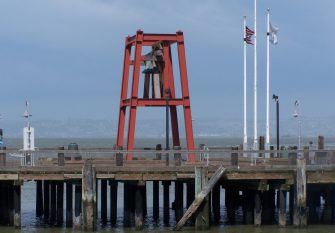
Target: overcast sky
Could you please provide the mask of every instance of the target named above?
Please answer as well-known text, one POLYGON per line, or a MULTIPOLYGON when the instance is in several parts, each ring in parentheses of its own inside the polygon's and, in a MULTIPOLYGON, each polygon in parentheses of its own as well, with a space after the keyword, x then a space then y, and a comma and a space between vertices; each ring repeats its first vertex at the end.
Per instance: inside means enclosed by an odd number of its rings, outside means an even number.
MULTIPOLYGON (((4 119, 19 119, 23 112, 26 98, 31 104, 34 119, 65 119, 74 118, 111 119, 117 122, 123 58, 124 38, 135 33, 138 28, 145 32, 164 33, 175 33, 178 29, 184 32, 193 118, 219 117, 223 120, 227 118, 243 118, 243 15, 247 16, 249 28, 253 28, 253 0, 186 0, 182 1, 122 0, 114 1, 94 0, 28 0, 1 0, 0 5, 0 77, 1 113, 4 119)), ((335 115, 334 101, 335 97, 335 45, 334 40, 335 0, 287 0, 275 1, 258 0, 259 119, 265 119, 265 61, 266 8, 271 8, 272 24, 279 28, 279 44, 271 47, 271 93, 279 95, 281 106, 281 116, 286 119, 292 116, 294 100, 299 99, 301 103, 301 111, 304 116, 318 117, 335 115)), ((253 46, 248 46, 248 102, 249 106, 248 119, 252 121, 253 111, 253 46)), ((155 116, 164 116, 164 111, 156 110, 140 111, 139 118, 155 116)), ((274 103, 271 102, 271 117, 274 117, 274 103)))

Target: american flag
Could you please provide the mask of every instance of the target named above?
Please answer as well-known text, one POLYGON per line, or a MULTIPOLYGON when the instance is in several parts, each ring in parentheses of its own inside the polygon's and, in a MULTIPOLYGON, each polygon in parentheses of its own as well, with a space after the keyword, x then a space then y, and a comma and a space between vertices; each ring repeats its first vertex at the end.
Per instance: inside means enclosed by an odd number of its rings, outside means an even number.
POLYGON ((247 27, 245 27, 245 35, 246 35, 244 39, 247 44, 252 44, 253 46, 252 36, 254 35, 254 31, 250 29, 247 27))

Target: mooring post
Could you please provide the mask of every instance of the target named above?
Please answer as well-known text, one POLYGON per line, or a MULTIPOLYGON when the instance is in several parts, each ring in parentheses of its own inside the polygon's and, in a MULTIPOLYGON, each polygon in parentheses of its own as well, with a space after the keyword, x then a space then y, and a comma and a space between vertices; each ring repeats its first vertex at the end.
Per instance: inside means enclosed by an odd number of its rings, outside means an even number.
POLYGON ((94 168, 92 166, 92 161, 90 160, 85 160, 85 164, 84 164, 82 172, 83 176, 82 181, 82 198, 83 206, 82 210, 83 218, 83 226, 84 230, 90 231, 94 231, 96 226, 96 211, 97 213, 96 204, 96 177, 94 168))
POLYGON ((37 180, 36 183, 36 217, 40 217, 43 216, 43 189, 42 182, 41 180, 37 180))
POLYGON ((17 228, 21 228, 21 184, 23 183, 14 181, 13 189, 14 209, 14 227, 17 228))
POLYGON ((159 181, 153 181, 153 217, 154 221, 157 221, 159 218, 159 181))
POLYGON ((221 187, 219 183, 217 183, 214 187, 212 191, 212 201, 213 219, 215 224, 218 224, 220 221, 220 189, 221 187))
POLYGON ((169 209, 170 211, 170 204, 169 191, 169 187, 171 183, 170 181, 162 181, 163 187, 163 218, 164 224, 168 225, 169 224, 170 216, 169 209))
POLYGON ((114 180, 111 180, 109 181, 110 185, 110 215, 111 223, 112 225, 116 224, 117 214, 117 196, 118 182, 114 180))
POLYGON ((142 230, 143 228, 143 222, 144 216, 143 205, 144 203, 143 198, 144 200, 143 191, 143 187, 145 187, 145 182, 141 181, 137 183, 135 194, 135 228, 138 230, 142 230))
POLYGON ((44 221, 48 223, 49 222, 50 210, 50 182, 48 180, 44 180, 43 194, 44 208, 44 221))
POLYGON ((293 225, 297 227, 302 227, 307 226, 307 218, 306 197, 306 163, 305 159, 300 156, 298 156, 297 161, 297 167, 295 177, 295 193, 294 208, 293 225))
POLYGON ((287 225, 286 222, 286 198, 287 194, 286 190, 279 189, 278 191, 279 193, 279 201, 278 218, 278 223, 280 227, 285 227, 287 225))
MULTIPOLYGON (((195 228, 199 230, 204 230, 209 228, 210 226, 209 209, 208 196, 206 196, 203 202, 199 208, 197 213, 196 216, 195 224, 195 228)), ((201 167, 195 167, 195 194, 198 195, 205 186, 207 182, 208 176, 207 171, 208 173, 207 168, 201 167)))
POLYGON ((82 220, 82 189, 81 184, 77 183, 75 185, 75 209, 75 215, 73 223, 73 227, 76 229, 80 229, 81 228, 82 220))
POLYGON ((68 182, 66 184, 66 227, 72 227, 73 221, 73 187, 72 183, 68 182))
POLYGON ((64 202, 63 197, 64 199, 64 185, 63 181, 58 181, 57 184, 57 225, 60 226, 63 224, 64 217, 63 216, 64 202))
POLYGON ((256 191, 255 194, 255 203, 254 207, 255 205, 254 212, 254 225, 257 226, 261 226, 262 220, 262 210, 261 197, 261 193, 260 191, 256 191))
POLYGON ((51 181, 50 183, 51 189, 51 199, 50 204, 51 202, 50 209, 50 217, 49 224, 51 225, 55 225, 56 221, 57 211, 56 205, 57 207, 56 192, 56 183, 55 181, 51 181))
POLYGON ((101 196, 101 200, 100 204, 101 204, 100 210, 101 214, 101 221, 104 223, 108 222, 107 221, 107 180, 105 179, 101 179, 101 190, 100 194, 101 196))

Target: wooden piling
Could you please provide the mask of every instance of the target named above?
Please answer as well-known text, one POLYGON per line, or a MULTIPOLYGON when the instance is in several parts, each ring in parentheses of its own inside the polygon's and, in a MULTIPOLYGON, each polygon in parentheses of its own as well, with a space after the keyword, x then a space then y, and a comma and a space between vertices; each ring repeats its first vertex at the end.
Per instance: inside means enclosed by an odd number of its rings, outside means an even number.
POLYGON ((174 200, 175 206, 175 217, 177 223, 182 217, 183 215, 183 192, 183 182, 181 181, 175 181, 175 202, 174 200))
POLYGON ((154 221, 157 221, 159 218, 159 181, 153 181, 153 217, 154 221))
POLYGON ((132 190, 132 185, 126 182, 124 184, 124 218, 123 216, 124 225, 125 227, 129 227, 131 226, 132 208, 132 203, 131 203, 134 198, 134 193, 132 193, 133 189, 132 190))
POLYGON ((293 225, 297 227, 303 227, 307 226, 307 218, 306 197, 306 162, 304 158, 297 157, 297 167, 295 177, 295 191, 293 221, 293 225))
POLYGON ((145 185, 145 183, 143 182, 139 182, 136 188, 135 195, 135 228, 138 230, 142 230, 143 228, 144 219, 143 206, 144 203, 143 198, 144 200, 143 192, 143 188, 145 185))
POLYGON ((318 224, 319 222, 319 215, 318 210, 319 210, 321 206, 320 199, 320 191, 321 187, 318 185, 309 184, 308 186, 307 184, 307 197, 308 215, 308 224, 318 224))
POLYGON ((76 185, 75 183, 75 205, 74 209, 75 209, 74 213, 75 213, 74 217, 73 226, 75 229, 79 229, 81 228, 82 220, 82 189, 81 185, 77 183, 76 185))
POLYGON ((274 220, 275 208, 275 191, 274 189, 270 189, 270 190, 263 192, 262 197, 262 225, 269 224, 273 224, 274 220))
MULTIPOLYGON (((5 167, 6 165, 6 153, 2 152, 0 154, 0 167, 5 167)), ((0 146, 0 150, 6 150, 6 147, 4 146, 0 146)))
POLYGON ((50 184, 51 188, 50 190, 51 194, 50 205, 50 216, 49 223, 50 225, 54 225, 56 224, 57 208, 56 189, 56 183, 55 181, 51 181, 50 184))
POLYGON ((82 181, 82 200, 83 206, 82 210, 83 222, 83 226, 84 230, 89 231, 94 231, 96 227, 96 223, 97 211, 96 206, 97 208, 96 201, 97 200, 96 193, 96 177, 94 168, 93 168, 91 160, 86 160, 82 171, 83 176, 82 181))
POLYGON ((13 188, 14 209, 14 223, 13 223, 15 228, 21 228, 21 185, 20 183, 16 183, 14 182, 13 188))
POLYGON ((254 207, 255 205, 254 212, 254 225, 259 227, 260 225, 261 227, 262 219, 262 208, 261 197, 261 193, 260 191, 256 191, 255 194, 255 203, 254 207))
POLYGON ((243 204, 244 218, 244 222, 249 225, 252 224, 253 224, 254 220, 253 214, 254 212, 254 192, 253 190, 245 189, 243 191, 243 204))
POLYGON ((12 181, 8 182, 7 180, 7 198, 8 212, 7 210, 8 218, 8 223, 6 223, 10 226, 14 226, 14 188, 13 183, 12 181))
POLYGON ((107 180, 103 179, 101 181, 101 200, 100 204, 101 204, 100 210, 101 214, 101 219, 102 223, 106 223, 107 221, 107 180))
POLYGON ((41 180, 37 180, 36 183, 36 217, 40 217, 43 216, 43 189, 42 182, 41 180))
POLYGON ((72 227, 73 223, 73 187, 72 183, 68 182, 67 184, 66 182, 66 227, 72 227))
MULTIPOLYGON (((195 228, 199 230, 204 230, 210 228, 209 209, 208 196, 206 196, 198 209, 197 214, 196 212, 195 228)), ((198 195, 205 186, 207 183, 208 176, 207 171, 207 169, 202 167, 195 167, 195 194, 198 195)))
POLYGON ((162 181, 163 187, 163 221, 165 225, 168 225, 170 220, 170 214, 169 212, 170 208, 169 204, 170 205, 169 191, 169 187, 171 183, 170 181, 162 181))
POLYGON ((219 224, 220 220, 220 189, 221 187, 219 183, 215 185, 212 191, 212 204, 213 216, 213 220, 214 224, 219 224))
POLYGON ((48 223, 49 222, 50 212, 50 182, 48 180, 44 180, 43 187, 43 201, 44 201, 43 205, 44 209, 43 208, 44 212, 43 218, 44 216, 44 221, 48 223))
POLYGON ((117 196, 118 182, 114 180, 110 180, 110 219, 112 225, 116 224, 117 214, 117 196))
POLYGON ((328 225, 332 223, 332 212, 334 204, 334 201, 332 197, 333 195, 333 191, 332 187, 327 185, 324 189, 323 192, 323 198, 325 202, 324 205, 322 216, 322 223, 327 224, 329 224, 328 225))
POLYGON ((236 189, 230 185, 227 185, 225 189, 225 205, 227 213, 227 217, 229 224, 235 224, 235 204, 236 200, 235 199, 237 198, 237 194, 238 194, 236 189))
POLYGON ((279 201, 278 216, 278 225, 281 227, 285 227, 287 225, 286 220, 286 198, 287 194, 285 190, 278 190, 279 194, 279 201))
POLYGON ((57 225, 60 226, 63 224, 64 216, 63 218, 64 201, 64 185, 63 181, 58 181, 57 184, 57 225))

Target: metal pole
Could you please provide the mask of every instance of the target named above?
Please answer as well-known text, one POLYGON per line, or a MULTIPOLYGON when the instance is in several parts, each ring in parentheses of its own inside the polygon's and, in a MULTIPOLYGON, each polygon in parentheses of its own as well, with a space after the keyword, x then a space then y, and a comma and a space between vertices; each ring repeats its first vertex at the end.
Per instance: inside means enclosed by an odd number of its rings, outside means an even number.
POLYGON ((258 129, 257 122, 257 114, 258 116, 257 107, 257 99, 258 101, 257 94, 257 0, 254 0, 254 43, 254 150, 258 150, 258 136, 257 127, 258 129))
POLYGON ((270 129, 269 110, 270 106, 269 105, 270 95, 269 97, 270 83, 270 49, 269 45, 270 27, 270 10, 268 7, 267 12, 267 70, 266 75, 267 73, 266 84, 266 138, 265 149, 268 150, 270 149, 270 129))
POLYGON ((277 150, 278 152, 280 147, 279 144, 279 101, 277 98, 276 105, 276 132, 277 136, 276 134, 277 140, 277 150))
POLYGON ((243 27, 244 35, 244 126, 243 149, 245 150, 249 149, 247 147, 248 144, 247 143, 247 87, 246 89, 247 83, 247 77, 246 57, 247 53, 246 48, 246 16, 244 16, 244 29, 243 27))
POLYGON ((165 89, 166 99, 166 150, 169 150, 169 89, 165 89))

